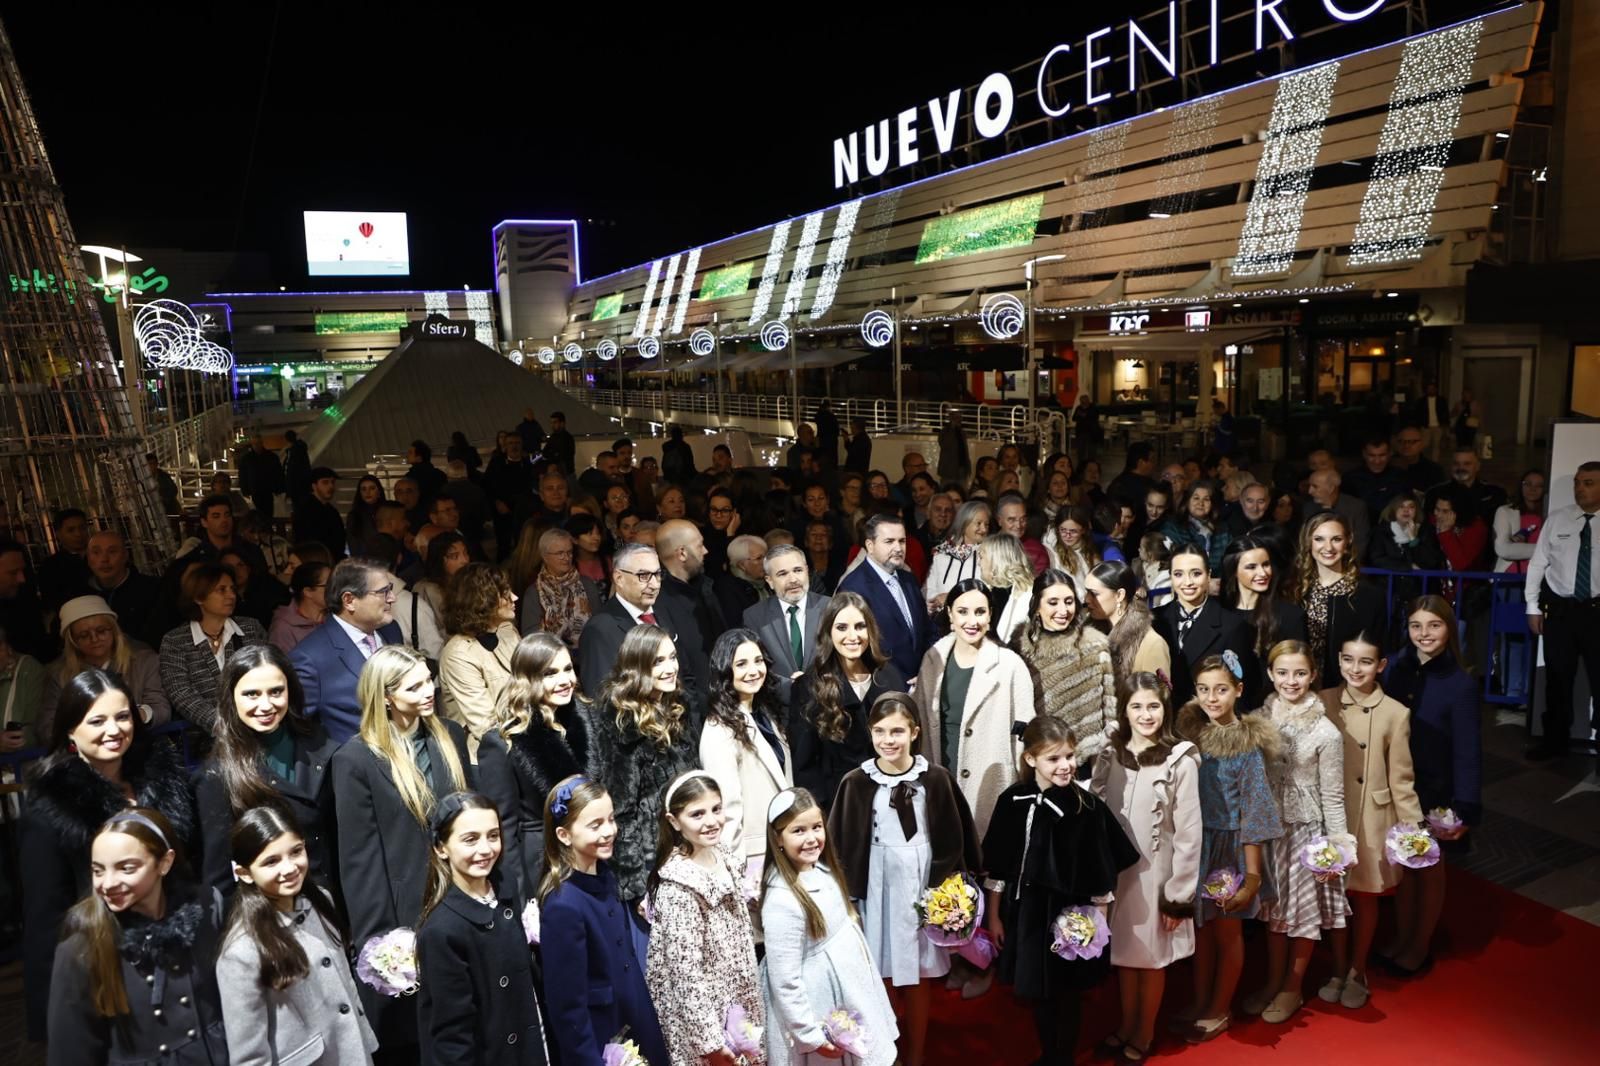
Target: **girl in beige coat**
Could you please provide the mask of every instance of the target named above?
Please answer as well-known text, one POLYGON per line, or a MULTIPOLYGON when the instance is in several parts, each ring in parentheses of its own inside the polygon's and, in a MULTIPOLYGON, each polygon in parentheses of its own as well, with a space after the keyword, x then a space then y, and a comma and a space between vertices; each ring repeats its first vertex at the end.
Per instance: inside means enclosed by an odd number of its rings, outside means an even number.
POLYGON ((1025 724, 1036 716, 1031 674, 1019 655, 988 638, 990 624, 987 588, 980 580, 968 578, 951 588, 946 605, 952 631, 924 654, 914 694, 925 723, 923 750, 930 764, 948 768, 971 809, 979 838, 983 837, 999 795, 1014 781, 1021 750, 1019 723, 1025 724))
POLYGON ((1345 805, 1348 828, 1357 838, 1358 864, 1347 873, 1346 893, 1352 912, 1350 928, 1330 930, 1336 973, 1318 992, 1321 999, 1354 1009, 1363 1006, 1368 998, 1367 963, 1377 924, 1379 897, 1390 893, 1400 881, 1401 869, 1385 860, 1385 836, 1396 823, 1420 824, 1424 815, 1415 789, 1409 734, 1409 709, 1384 693, 1377 680, 1387 665, 1375 636, 1363 633, 1343 643, 1338 655, 1345 685, 1320 693, 1328 719, 1341 730, 1344 740, 1345 805))

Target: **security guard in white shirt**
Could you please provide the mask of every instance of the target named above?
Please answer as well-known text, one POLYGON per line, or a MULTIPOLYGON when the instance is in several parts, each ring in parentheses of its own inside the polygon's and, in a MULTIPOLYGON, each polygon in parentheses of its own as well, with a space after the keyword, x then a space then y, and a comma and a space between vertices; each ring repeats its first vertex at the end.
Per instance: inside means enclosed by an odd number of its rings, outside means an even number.
POLYGON ((1527 751, 1528 758, 1542 760, 1562 756, 1567 750, 1573 718, 1573 690, 1580 658, 1592 689, 1600 695, 1600 527, 1600 460, 1580 465, 1573 480, 1575 505, 1552 512, 1543 524, 1527 574, 1525 593, 1529 629, 1545 639, 1546 680, 1542 738, 1527 751))

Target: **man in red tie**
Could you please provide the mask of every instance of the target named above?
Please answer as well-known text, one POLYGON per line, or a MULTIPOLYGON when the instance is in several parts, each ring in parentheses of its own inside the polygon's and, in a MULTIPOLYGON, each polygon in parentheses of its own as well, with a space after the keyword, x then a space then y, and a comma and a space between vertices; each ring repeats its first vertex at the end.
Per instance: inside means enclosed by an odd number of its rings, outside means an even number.
MULTIPOLYGON (((613 596, 587 622, 580 636, 578 655, 579 681, 585 694, 597 699, 601 687, 616 661, 624 636, 635 626, 641 624, 657 624, 675 641, 692 627, 692 619, 686 621, 677 617, 669 606, 659 602, 662 580, 662 566, 654 547, 636 543, 621 546, 613 557, 613 596)), ((690 662, 680 659, 680 684, 686 688, 706 679, 695 675, 690 662)))

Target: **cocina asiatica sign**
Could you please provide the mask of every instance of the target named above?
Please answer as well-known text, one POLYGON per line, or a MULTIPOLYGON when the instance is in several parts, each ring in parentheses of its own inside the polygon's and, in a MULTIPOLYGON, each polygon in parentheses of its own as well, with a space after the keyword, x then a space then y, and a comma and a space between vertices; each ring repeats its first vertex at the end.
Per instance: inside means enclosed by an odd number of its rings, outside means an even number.
MULTIPOLYGON (((1184 50, 1179 48, 1178 0, 1168 0, 1166 26, 1160 28, 1131 19, 1122 24, 1127 42, 1125 82, 1114 90, 1109 83, 1111 72, 1097 73, 1113 63, 1110 39, 1117 24, 1109 24, 1086 35, 1080 42, 1055 44, 1039 63, 1033 88, 1043 114, 1060 117, 1076 106, 1090 107, 1137 89, 1137 58, 1142 50, 1172 78, 1217 65, 1224 22, 1241 7, 1253 13, 1254 52, 1297 38, 1280 0, 1192 0, 1207 20, 1209 52, 1195 66, 1180 70, 1184 50), (1080 100, 1054 99, 1047 84, 1053 72, 1058 72, 1078 55, 1084 75, 1080 100), (1096 92, 1096 77, 1104 79, 1102 89, 1096 92)), ((918 127, 919 107, 912 107, 833 141, 833 170, 836 190, 860 181, 863 153, 867 176, 879 177, 889 169, 892 155, 896 167, 910 166, 923 156, 918 127)), ((938 156, 951 151, 960 115, 970 112, 975 129, 985 140, 1000 136, 1008 129, 1015 111, 1016 89, 1008 73, 994 72, 984 78, 968 102, 964 88, 930 99, 925 106, 938 156)), ((1360 22, 1382 11, 1385 0, 1322 0, 1321 10, 1335 22, 1347 24, 1360 22)))

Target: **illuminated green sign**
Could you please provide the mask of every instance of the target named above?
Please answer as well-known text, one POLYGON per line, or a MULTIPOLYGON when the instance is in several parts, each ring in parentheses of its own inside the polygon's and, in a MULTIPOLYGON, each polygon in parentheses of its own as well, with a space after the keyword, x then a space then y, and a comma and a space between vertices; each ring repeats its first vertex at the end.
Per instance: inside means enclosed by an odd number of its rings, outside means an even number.
POLYGON ((753 262, 726 267, 708 272, 702 285, 699 298, 703 300, 714 300, 742 294, 747 291, 753 270, 753 262))
POLYGON ((42 294, 65 294, 69 304, 76 305, 76 284, 70 279, 59 279, 54 272, 43 272, 34 267, 30 276, 20 276, 15 273, 9 274, 10 291, 13 295, 19 293, 42 294))
POLYGON ((599 321, 615 317, 621 310, 623 298, 623 293, 619 293, 601 297, 596 300, 590 321, 599 321))
POLYGON ((931 220, 924 227, 915 261, 919 264, 938 262, 963 256, 1032 245, 1044 200, 1043 192, 999 203, 971 209, 931 220))
POLYGON ((409 315, 403 311, 351 311, 315 313, 314 318, 314 332, 321 335, 338 334, 397 332, 409 324, 409 315))

